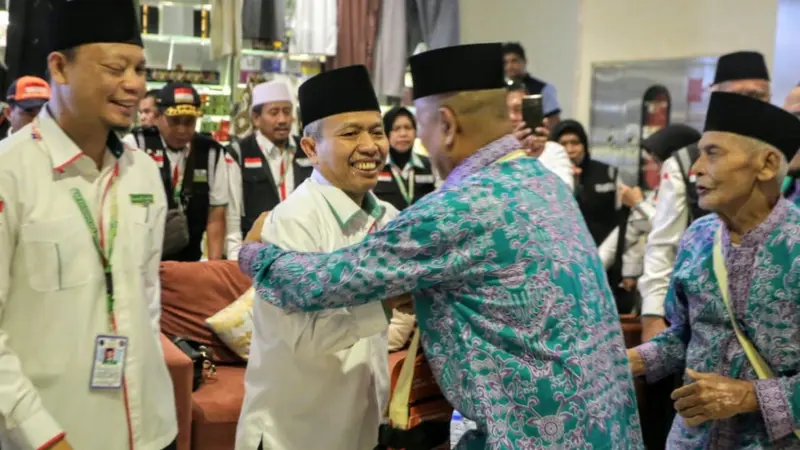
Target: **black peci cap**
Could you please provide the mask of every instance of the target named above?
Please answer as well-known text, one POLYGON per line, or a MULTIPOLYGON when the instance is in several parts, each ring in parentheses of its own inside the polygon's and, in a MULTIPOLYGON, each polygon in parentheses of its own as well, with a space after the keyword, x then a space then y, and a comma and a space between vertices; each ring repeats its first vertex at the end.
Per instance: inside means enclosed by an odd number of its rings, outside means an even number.
POLYGON ((661 162, 665 161, 676 151, 695 143, 699 141, 701 137, 701 133, 695 129, 687 125, 681 124, 670 124, 646 138, 641 142, 641 146, 651 154, 658 158, 661 162))
POLYGON ((507 85, 505 81, 503 67, 503 52, 501 43, 484 43, 455 46, 432 50, 412 56, 409 60, 413 84, 413 98, 417 99, 433 95, 467 91, 498 89, 504 89, 507 85))
POLYGON ((49 17, 49 29, 50 51, 62 51, 82 45, 94 43, 122 43, 135 45, 143 47, 137 12, 133 0, 57 0, 49 17))
POLYGON ((761 53, 753 51, 740 51, 723 55, 718 60, 713 85, 725 82, 732 81, 749 79, 770 80, 769 73, 764 57, 761 53))
POLYGON ((791 160, 800 147, 800 119, 779 107, 759 100, 738 94, 722 92, 713 92, 711 96, 704 129, 705 132, 727 132, 756 139, 775 147, 791 160))
POLYGON ((380 106, 366 67, 362 65, 354 65, 320 73, 301 84, 298 91, 298 97, 302 124, 306 126, 318 120, 338 114, 362 111, 376 111, 380 113, 380 106))

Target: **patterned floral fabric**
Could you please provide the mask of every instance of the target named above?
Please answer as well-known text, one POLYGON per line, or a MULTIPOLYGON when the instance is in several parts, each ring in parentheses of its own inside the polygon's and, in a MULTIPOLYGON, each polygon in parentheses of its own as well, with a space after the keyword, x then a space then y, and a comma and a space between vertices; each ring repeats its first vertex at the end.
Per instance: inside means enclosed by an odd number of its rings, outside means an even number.
POLYGON ((597 250, 568 187, 531 157, 493 163, 520 146, 513 137, 503 138, 478 151, 449 176, 444 186, 403 211, 398 218, 357 245, 328 254, 293 253, 263 244, 248 244, 239 260, 244 271, 254 276, 258 297, 289 311, 355 306, 412 292, 424 348, 439 384, 453 406, 478 424, 479 430, 462 438, 459 449, 643 449, 635 396, 616 307, 597 250))
MULTIPOLYGON (((762 413, 741 415, 730 419, 711 422, 692 428, 686 426, 680 416, 676 416, 669 438, 669 449, 800 449, 800 441, 792 433, 793 428, 800 427, 800 210, 788 201, 780 200, 766 221, 743 237, 740 245, 732 245, 728 229, 723 229, 722 239, 729 280, 729 295, 740 327, 754 344, 778 378, 755 382, 762 413)), ((670 328, 649 342, 637 348, 647 364, 649 382, 690 368, 699 372, 710 372, 738 379, 757 380, 756 375, 734 333, 713 271, 712 254, 714 233, 723 224, 715 214, 694 222, 682 239, 666 303, 670 328)))

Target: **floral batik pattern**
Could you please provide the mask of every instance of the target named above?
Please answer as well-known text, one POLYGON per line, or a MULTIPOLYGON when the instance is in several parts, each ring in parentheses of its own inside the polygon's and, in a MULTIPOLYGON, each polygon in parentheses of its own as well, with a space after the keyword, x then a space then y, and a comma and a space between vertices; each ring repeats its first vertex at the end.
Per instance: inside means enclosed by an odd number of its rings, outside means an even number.
MULTIPOLYGON (((743 236, 739 245, 732 245, 727 228, 722 229, 723 252, 728 272, 729 296, 739 326, 751 341, 776 375, 776 379, 755 382, 761 412, 707 423, 693 428, 686 426, 680 416, 676 416, 669 438, 669 448, 678 450, 725 449, 800 449, 800 442, 792 432, 800 423, 800 209, 786 200, 780 200, 764 223, 743 236)), ((649 382, 689 368, 739 379, 758 380, 756 375, 735 335, 713 269, 712 254, 714 235, 723 224, 715 214, 694 222, 682 238, 671 284, 666 300, 667 314, 671 327, 651 341, 637 348, 647 364, 649 382)))
POLYGON ((454 407, 478 424, 478 431, 464 437, 459 449, 643 449, 634 391, 616 307, 595 245, 585 225, 569 188, 531 157, 494 163, 520 146, 516 140, 507 136, 478 151, 449 176, 442 188, 409 207, 383 229, 370 234, 362 243, 331 253, 297 253, 262 244, 250 244, 242 251, 241 268, 254 277, 258 297, 288 311, 307 311, 360 305, 412 292, 424 349, 440 387, 454 407))

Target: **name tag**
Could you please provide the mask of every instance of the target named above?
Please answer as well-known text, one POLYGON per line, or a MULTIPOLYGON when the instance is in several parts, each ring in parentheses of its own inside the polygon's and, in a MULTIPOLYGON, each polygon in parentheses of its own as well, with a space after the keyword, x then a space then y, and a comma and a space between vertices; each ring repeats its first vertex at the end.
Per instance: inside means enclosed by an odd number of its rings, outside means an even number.
POLYGON ((207 170, 203 169, 195 169, 194 172, 193 181, 196 182, 206 182, 208 181, 208 177, 207 170))
POLYGON ((378 180, 378 182, 391 182, 393 179, 391 173, 387 173, 383 172, 384 173, 379 173, 378 180))
POLYGON ((245 158, 244 161, 244 167, 247 168, 262 168, 262 161, 260 158, 254 157, 256 158, 245 158))
POLYGON ((152 194, 130 194, 130 200, 132 205, 148 206, 152 204, 154 200, 152 194))
POLYGON ((94 357, 91 374, 90 383, 90 388, 95 389, 121 389, 124 372, 128 340, 126 337, 109 335, 98 335, 95 342, 94 357))
POLYGON ((614 182, 610 182, 606 183, 600 184, 595 185, 595 191, 599 193, 606 193, 613 192, 616 188, 616 186, 614 182))
POLYGON ((415 175, 415 181, 416 183, 425 184, 431 184, 435 182, 435 179, 433 175, 415 175))
POLYGON ((313 165, 311 160, 307 158, 298 158, 300 159, 295 159, 295 163, 300 167, 312 167, 312 165, 313 165))

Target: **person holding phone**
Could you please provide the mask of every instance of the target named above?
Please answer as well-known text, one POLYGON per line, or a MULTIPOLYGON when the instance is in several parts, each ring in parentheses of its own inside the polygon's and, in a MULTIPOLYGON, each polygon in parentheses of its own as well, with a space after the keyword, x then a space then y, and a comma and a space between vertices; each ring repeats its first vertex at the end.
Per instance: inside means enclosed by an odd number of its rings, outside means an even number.
POLYGON ((572 189, 574 185, 572 165, 564 147, 548 138, 549 132, 547 125, 548 118, 544 118, 542 102, 530 97, 524 85, 519 82, 512 82, 507 87, 506 103, 510 120, 514 126, 514 135, 522 144, 523 148, 529 156, 537 157, 543 166, 554 173, 572 189), (525 117, 525 111, 526 97, 528 101, 528 118, 525 117))

